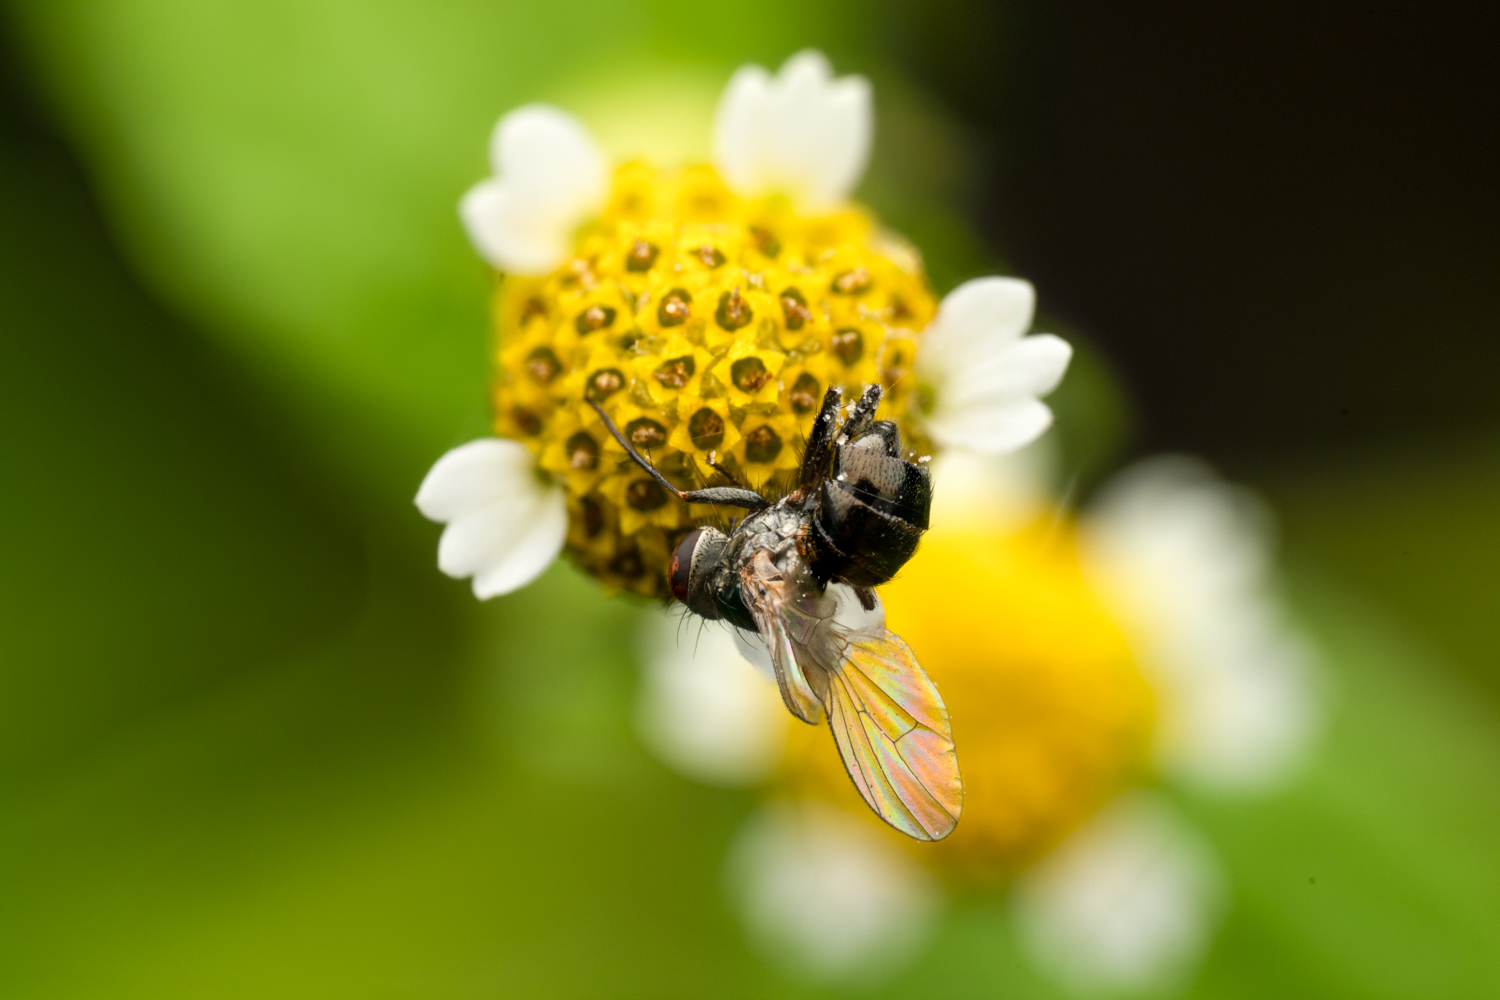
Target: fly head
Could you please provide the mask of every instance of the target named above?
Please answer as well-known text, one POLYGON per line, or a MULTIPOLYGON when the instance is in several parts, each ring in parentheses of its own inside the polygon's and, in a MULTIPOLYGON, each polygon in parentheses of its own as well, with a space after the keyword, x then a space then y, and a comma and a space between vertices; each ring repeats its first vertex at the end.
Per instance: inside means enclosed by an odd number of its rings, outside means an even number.
POLYGON ((669 567, 669 584, 674 597, 696 614, 715 621, 721 617, 709 585, 711 573, 724 555, 729 539, 723 532, 711 527, 696 528, 684 536, 673 553, 669 567))

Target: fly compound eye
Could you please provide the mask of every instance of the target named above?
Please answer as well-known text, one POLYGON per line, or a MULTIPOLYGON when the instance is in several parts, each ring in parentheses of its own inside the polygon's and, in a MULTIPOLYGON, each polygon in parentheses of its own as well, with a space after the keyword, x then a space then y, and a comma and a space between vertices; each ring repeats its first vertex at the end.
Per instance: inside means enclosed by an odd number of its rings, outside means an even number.
POLYGON ((688 603, 688 590, 694 553, 704 532, 703 528, 697 528, 685 535, 673 553, 669 567, 669 583, 672 594, 679 602, 688 603))

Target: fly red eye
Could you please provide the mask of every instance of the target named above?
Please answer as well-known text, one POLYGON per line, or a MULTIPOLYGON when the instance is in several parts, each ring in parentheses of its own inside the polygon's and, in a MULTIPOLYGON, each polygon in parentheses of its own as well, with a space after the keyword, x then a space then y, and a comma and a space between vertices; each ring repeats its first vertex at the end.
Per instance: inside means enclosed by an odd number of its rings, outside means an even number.
POLYGON ((700 528, 692 531, 685 535, 673 553, 669 568, 669 582, 672 593, 677 600, 686 603, 690 576, 694 552, 704 530, 700 528))

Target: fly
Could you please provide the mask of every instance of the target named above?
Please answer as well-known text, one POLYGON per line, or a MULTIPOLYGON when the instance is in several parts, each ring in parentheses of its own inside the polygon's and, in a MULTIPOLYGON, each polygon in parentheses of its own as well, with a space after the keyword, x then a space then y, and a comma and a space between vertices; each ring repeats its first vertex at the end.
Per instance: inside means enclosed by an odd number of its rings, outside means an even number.
POLYGON ((589 402, 627 454, 661 485, 684 502, 738 507, 750 511, 728 534, 709 526, 692 530, 677 546, 668 569, 672 594, 693 613, 756 633, 768 648, 783 701, 796 717, 812 725, 827 719, 844 766, 863 799, 885 822, 918 840, 938 841, 953 831, 961 811, 963 792, 947 709, 907 644, 880 624, 851 627, 836 620, 839 584, 848 587, 867 612, 876 609, 875 587, 888 581, 909 560, 928 525, 932 488, 927 468, 905 460, 896 424, 873 419, 883 394, 879 385, 869 385, 838 429, 841 393, 837 386, 828 389, 804 452, 797 487, 776 502, 740 485, 679 490, 633 447, 596 402, 589 402))

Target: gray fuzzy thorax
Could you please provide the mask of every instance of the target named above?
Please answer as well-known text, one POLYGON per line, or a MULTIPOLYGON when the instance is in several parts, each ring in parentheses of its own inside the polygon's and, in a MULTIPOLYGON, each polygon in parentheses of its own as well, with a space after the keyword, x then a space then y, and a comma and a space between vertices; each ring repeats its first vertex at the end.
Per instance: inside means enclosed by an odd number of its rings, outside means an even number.
POLYGON ((777 502, 764 510, 749 515, 734 528, 722 555, 709 575, 708 588, 718 598, 722 615, 736 625, 754 630, 754 625, 743 605, 739 593, 742 568, 748 565, 758 551, 765 551, 777 567, 789 575, 798 575, 796 564, 801 559, 798 549, 798 539, 807 524, 808 514, 805 502, 794 495, 777 502))
POLYGON ((806 523, 806 515, 799 504, 794 506, 790 498, 786 498, 761 511, 747 516, 731 534, 725 561, 737 570, 754 552, 764 550, 770 554, 773 562, 784 570, 788 568, 787 557, 795 552, 798 538, 806 523))

